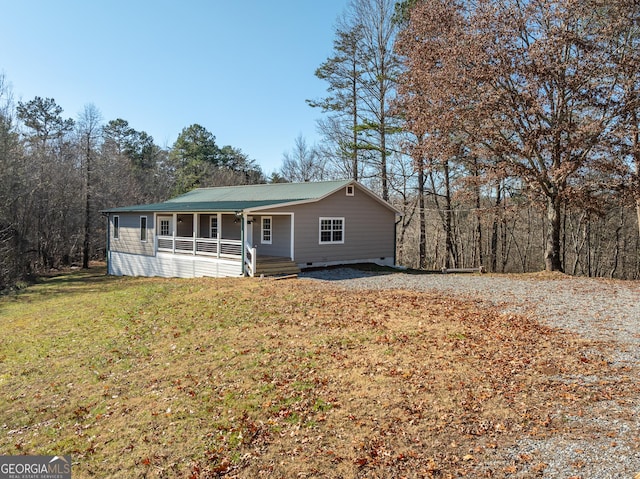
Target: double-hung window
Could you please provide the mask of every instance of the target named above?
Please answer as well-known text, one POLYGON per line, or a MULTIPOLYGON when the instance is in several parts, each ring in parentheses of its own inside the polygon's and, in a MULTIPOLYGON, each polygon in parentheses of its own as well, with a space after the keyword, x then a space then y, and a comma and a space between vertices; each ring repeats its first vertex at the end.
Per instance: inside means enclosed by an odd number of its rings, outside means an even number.
POLYGON ((261 219, 261 244, 272 244, 272 216, 263 216, 261 219))
POLYGON ((214 239, 218 239, 219 235, 218 216, 217 214, 215 215, 210 216, 210 238, 214 239))
POLYGON ((344 244, 344 218, 337 218, 321 217, 319 220, 319 244, 344 244))
POLYGON ((146 242, 147 240, 147 217, 145 216, 141 216, 140 219, 140 241, 142 242, 146 242))
POLYGON ((120 229, 119 224, 119 216, 114 216, 113 219, 113 238, 115 239, 119 239, 119 233, 120 229))

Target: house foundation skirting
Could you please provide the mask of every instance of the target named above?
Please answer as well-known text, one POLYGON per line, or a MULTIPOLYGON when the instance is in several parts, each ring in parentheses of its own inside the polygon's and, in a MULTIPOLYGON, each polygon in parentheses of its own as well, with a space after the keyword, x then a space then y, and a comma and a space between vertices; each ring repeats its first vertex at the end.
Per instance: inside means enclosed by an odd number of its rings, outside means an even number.
POLYGON ((156 257, 111 251, 108 260, 108 274, 119 276, 146 276, 191 278, 196 277, 238 277, 243 276, 242 267, 242 262, 238 260, 211 258, 200 256, 158 253, 156 257))
POLYGON ((355 264, 364 264, 368 263, 375 264, 382 266, 394 267, 395 266, 393 257, 381 257, 379 258, 367 258, 352 260, 330 261, 321 261, 302 263, 298 263, 298 267, 302 270, 309 268, 337 266, 355 264))

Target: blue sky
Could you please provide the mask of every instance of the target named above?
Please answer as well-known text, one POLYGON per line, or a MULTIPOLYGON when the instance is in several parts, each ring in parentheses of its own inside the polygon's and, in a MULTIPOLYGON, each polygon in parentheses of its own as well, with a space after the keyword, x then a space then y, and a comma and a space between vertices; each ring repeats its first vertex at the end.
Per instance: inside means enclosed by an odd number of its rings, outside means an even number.
POLYGON ((76 119, 86 104, 95 104, 105 121, 123 117, 134 129, 148 132, 160 146, 171 146, 183 128, 197 122, 215 135, 217 144, 237 147, 259 163, 267 175, 280 167, 283 152, 291 150, 297 136, 302 134, 310 145, 318 141, 316 122, 322 112, 308 106, 304 100, 318 98, 326 94, 326 84, 314 76, 315 69, 331 55, 336 21, 348 6, 348 0, 249 0, 241 1, 217 0, 60 0, 0 0, 0 70, 10 83, 16 100, 28 101, 37 96, 52 98, 64 109, 63 116, 76 119))

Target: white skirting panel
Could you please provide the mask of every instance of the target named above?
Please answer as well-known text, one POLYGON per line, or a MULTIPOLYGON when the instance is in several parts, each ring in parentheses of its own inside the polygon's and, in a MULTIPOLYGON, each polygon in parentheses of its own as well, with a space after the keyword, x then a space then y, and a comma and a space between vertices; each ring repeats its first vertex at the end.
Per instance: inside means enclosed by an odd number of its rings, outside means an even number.
POLYGON ((120 276, 147 276, 190 278, 197 277, 237 277, 242 276, 242 263, 238 261, 187 255, 178 255, 158 253, 157 256, 148 256, 117 252, 109 252, 109 274, 120 276))

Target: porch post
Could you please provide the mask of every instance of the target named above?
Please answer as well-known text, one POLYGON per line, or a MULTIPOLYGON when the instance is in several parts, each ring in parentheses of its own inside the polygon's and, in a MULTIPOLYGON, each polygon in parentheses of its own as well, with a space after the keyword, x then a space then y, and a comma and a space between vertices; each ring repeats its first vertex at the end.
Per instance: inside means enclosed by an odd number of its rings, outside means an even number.
POLYGON ((154 232, 153 236, 154 240, 154 256, 157 256, 158 252, 158 243, 159 229, 157 212, 154 212, 153 222, 154 228, 154 232))
POLYGON ((241 218, 240 224, 241 228, 241 271, 243 276, 247 275, 246 274, 245 261, 246 256, 245 235, 245 219, 243 214, 241 218))
POLYGON ((290 248, 291 260, 295 262, 295 232, 294 213, 291 213, 290 217, 291 239, 290 248))
POLYGON ((111 252, 110 248, 111 248, 110 242, 111 230, 111 215, 109 212, 106 217, 107 221, 106 236, 106 250, 105 257, 107 268, 107 275, 111 274, 110 271, 111 262, 110 260, 111 252))
POLYGON ((175 254, 176 252, 176 244, 177 224, 177 213, 173 213, 172 230, 172 253, 175 254))
POLYGON ((218 260, 220 257, 221 243, 222 233, 223 235, 222 226, 222 213, 216 213, 218 229, 217 227, 217 239, 216 237, 217 245, 217 256, 218 260))
POLYGON ((194 213, 193 218, 193 255, 197 255, 197 242, 199 223, 199 215, 198 213, 194 213))

